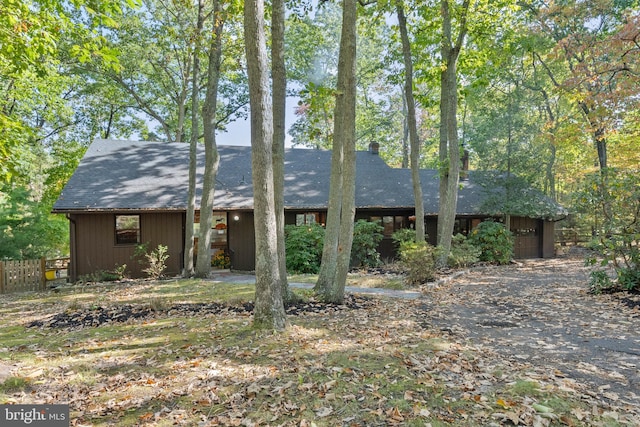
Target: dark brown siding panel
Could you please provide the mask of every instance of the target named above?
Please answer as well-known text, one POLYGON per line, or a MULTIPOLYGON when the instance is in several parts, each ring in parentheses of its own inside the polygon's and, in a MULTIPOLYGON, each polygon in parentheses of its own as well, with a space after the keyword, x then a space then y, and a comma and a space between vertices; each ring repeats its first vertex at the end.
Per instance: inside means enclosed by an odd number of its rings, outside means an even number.
POLYGON ((551 258, 555 257, 555 223, 550 221, 545 221, 541 223, 543 227, 542 240, 542 258, 551 258))
POLYGON ((254 221, 252 212, 229 212, 229 248, 231 260, 231 268, 235 270, 244 271, 253 271, 255 268, 255 248, 254 221), (234 217, 237 215, 238 219, 237 222, 234 217))
POLYGON ((511 230, 514 234, 515 238, 514 247, 514 258, 518 259, 535 258, 540 258, 542 255, 542 248, 541 244, 542 240, 542 221, 536 219, 521 217, 511 217, 511 230))
MULTIPOLYGON (((88 214, 75 216, 75 237, 76 271, 78 279, 101 270, 108 271, 125 264, 127 273, 130 277, 137 278, 145 275, 142 271, 143 267, 134 256, 136 245, 115 245, 115 214, 88 214)), ((166 273, 171 275, 180 273, 181 257, 183 245, 182 236, 182 213, 140 214, 141 243, 148 243, 149 249, 154 249, 160 244, 167 246, 169 255, 166 273)))
POLYGON ((167 246, 169 257, 166 262, 167 268, 165 274, 170 275, 175 275, 180 273, 183 247, 183 235, 182 231, 183 217, 182 213, 150 213, 141 215, 141 237, 142 243, 148 243, 148 249, 153 250, 159 245, 167 246))
POLYGON ((437 244, 437 218, 430 217, 425 219, 425 232, 427 235, 427 242, 435 247, 437 244))

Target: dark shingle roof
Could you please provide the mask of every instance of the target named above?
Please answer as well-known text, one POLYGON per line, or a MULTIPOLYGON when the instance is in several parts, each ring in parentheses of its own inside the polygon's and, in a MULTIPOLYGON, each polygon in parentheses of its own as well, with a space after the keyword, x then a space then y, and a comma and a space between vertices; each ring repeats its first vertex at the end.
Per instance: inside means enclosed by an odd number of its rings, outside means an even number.
MULTIPOLYGON (((65 187, 53 208, 53 212, 148 210, 186 210, 189 145, 184 143, 142 142, 107 140, 96 140, 91 144, 77 169, 65 187)), ((328 200, 331 160, 331 151, 300 149, 287 149, 285 155, 285 206, 289 209, 312 209, 325 208, 328 200)), ((412 208, 414 204, 410 169, 392 169, 377 155, 366 152, 357 152, 356 204, 357 208, 412 208)), ((251 146, 219 146, 220 164, 215 187, 215 209, 253 209, 251 165, 251 146)), ((458 205, 458 214, 478 214, 486 191, 471 180, 461 183, 458 205)), ((436 171, 424 169, 421 173, 426 215, 438 213, 438 180, 436 171)), ((203 147, 199 146, 198 184, 201 182, 204 158, 203 147)))

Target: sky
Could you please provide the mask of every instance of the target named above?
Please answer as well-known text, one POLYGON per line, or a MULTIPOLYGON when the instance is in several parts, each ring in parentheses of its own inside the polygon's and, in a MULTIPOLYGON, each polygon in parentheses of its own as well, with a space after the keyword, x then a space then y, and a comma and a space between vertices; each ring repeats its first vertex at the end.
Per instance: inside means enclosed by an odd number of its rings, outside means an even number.
MULTIPOLYGON (((251 144, 250 137, 250 121, 248 117, 247 119, 239 119, 227 125, 227 132, 218 132, 216 135, 216 143, 219 145, 235 145, 248 146, 251 144)), ((296 119, 294 112, 298 102, 298 97, 287 97, 286 112, 286 117, 285 126, 287 131, 285 143, 286 148, 292 146, 291 136, 287 132, 296 119)))

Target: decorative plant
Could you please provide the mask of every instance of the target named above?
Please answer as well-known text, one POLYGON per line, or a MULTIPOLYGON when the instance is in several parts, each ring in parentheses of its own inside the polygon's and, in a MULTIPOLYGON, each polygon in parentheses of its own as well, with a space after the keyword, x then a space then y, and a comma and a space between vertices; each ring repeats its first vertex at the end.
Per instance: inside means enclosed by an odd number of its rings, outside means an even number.
POLYGON ((485 221, 480 223, 477 227, 473 229, 469 238, 469 242, 481 250, 480 260, 493 263, 504 264, 509 263, 512 257, 514 241, 512 233, 506 229, 504 225, 500 223, 491 221, 485 221))
POLYGON ((288 271, 295 273, 309 273, 314 274, 319 272, 320 265, 324 240, 324 228, 316 224, 302 226, 288 225, 285 228, 286 266, 288 271))
POLYGON ((222 269, 226 269, 230 268, 230 264, 231 264, 229 255, 224 251, 218 251, 212 259, 211 263, 212 267, 222 269))
POLYGON ((436 262, 441 250, 425 242, 405 242, 400 245, 400 261, 403 268, 405 270, 407 282, 412 285, 418 285, 434 280, 436 272, 436 262))
POLYGON ((360 219, 356 222, 354 226, 352 250, 351 251, 351 264, 355 266, 378 267, 381 263, 380 255, 377 249, 378 245, 383 238, 383 233, 384 228, 377 222, 372 222, 360 219))
POLYGON ((474 264, 479 261, 481 254, 481 250, 479 247, 475 246, 462 234, 455 234, 452 239, 452 244, 451 251, 448 257, 448 265, 452 267, 466 267, 474 264))
POLYGON ((147 267, 142 270, 144 272, 153 280, 160 278, 166 269, 166 261, 169 257, 168 251, 168 247, 160 244, 154 250, 148 251, 148 243, 137 245, 133 256, 139 258, 144 258, 144 260, 138 260, 143 265, 146 261, 147 267))
POLYGON ((416 232, 414 229, 404 228, 396 231, 392 234, 392 239, 399 247, 402 243, 409 242, 415 242, 416 232))

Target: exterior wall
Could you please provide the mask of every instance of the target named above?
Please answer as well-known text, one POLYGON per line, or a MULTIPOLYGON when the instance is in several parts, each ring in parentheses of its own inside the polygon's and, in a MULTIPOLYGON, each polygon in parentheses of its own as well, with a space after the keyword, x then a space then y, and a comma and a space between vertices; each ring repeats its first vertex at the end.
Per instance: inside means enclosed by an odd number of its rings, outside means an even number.
POLYGON ((555 257, 555 222, 549 221, 543 221, 542 224, 543 229, 542 234, 542 258, 551 258, 555 257))
POLYGON ((515 237, 514 248, 514 258, 518 259, 537 258, 542 257, 542 221, 535 219, 523 217, 512 217, 510 228, 515 237))
POLYGON ((253 212, 247 211, 232 211, 227 214, 229 219, 228 226, 228 237, 229 253, 231 260, 231 269, 242 271, 253 271, 255 268, 255 244, 254 221, 253 212))
MULTIPOLYGON (((101 270, 110 271, 116 267, 127 264, 126 272, 131 278, 144 277, 143 268, 133 256, 136 248, 136 244, 122 245, 115 245, 115 213, 106 213, 104 214, 79 214, 70 216, 72 231, 71 237, 72 255, 72 280, 76 280, 85 275, 91 274, 101 270)), ((168 247, 168 254, 166 274, 172 275, 179 274, 181 270, 184 240, 183 235, 183 213, 141 213, 140 222, 141 243, 147 243, 150 250, 161 244, 168 247)))
MULTIPOLYGON (((131 277, 144 277, 143 268, 133 257, 136 245, 115 245, 115 213, 69 214, 71 245, 71 255, 70 276, 73 281, 101 270, 108 271, 113 270, 115 266, 127 265, 127 274, 131 277)), ((168 247, 167 274, 176 275, 181 273, 184 242, 184 213, 140 213, 141 243, 148 242, 150 250, 161 244, 168 247)), ((232 269, 240 271, 253 271, 255 267, 255 240, 253 218, 253 211, 230 211, 228 215, 228 245, 232 269)), ((512 221, 512 231, 532 229, 536 231, 516 236, 515 258, 554 257, 554 222, 514 217, 512 221)), ((373 216, 404 216, 407 220, 404 225, 409 226, 408 217, 412 212, 408 211, 358 210, 356 219, 369 219, 373 216)), ((379 249, 382 259, 392 259, 397 255, 395 245, 388 235, 381 243, 379 249)), ((429 217, 424 220, 429 243, 436 245, 437 218, 429 217)), ((297 212, 285 212, 285 224, 295 224, 297 212)))

